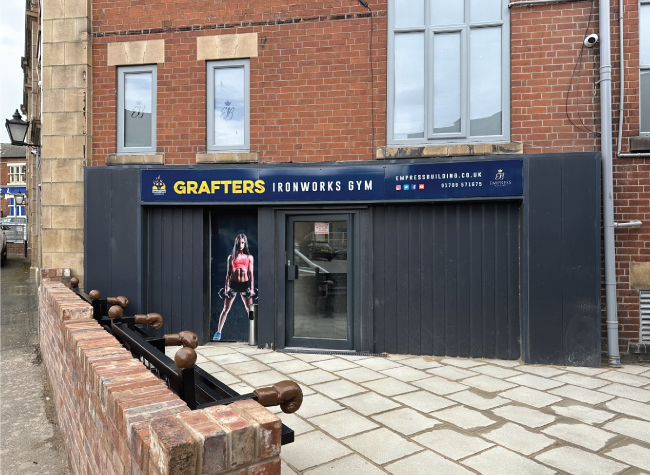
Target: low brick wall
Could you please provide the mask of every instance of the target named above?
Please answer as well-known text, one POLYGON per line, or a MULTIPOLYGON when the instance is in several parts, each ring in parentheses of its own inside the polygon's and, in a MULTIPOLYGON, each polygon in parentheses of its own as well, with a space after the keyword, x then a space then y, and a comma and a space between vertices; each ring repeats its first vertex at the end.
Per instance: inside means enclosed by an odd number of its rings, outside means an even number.
POLYGON ((92 309, 61 282, 45 280, 41 282, 39 301, 41 350, 51 384, 60 426, 65 438, 72 467, 76 474, 107 475, 116 474, 183 475, 202 474, 263 475, 280 474, 281 423, 279 418, 253 400, 239 401, 228 406, 215 406, 202 410, 193 411, 126 350, 92 318, 92 309))
POLYGON ((24 255, 25 251, 25 244, 22 242, 8 242, 7 245, 7 253, 10 254, 17 254, 24 255))

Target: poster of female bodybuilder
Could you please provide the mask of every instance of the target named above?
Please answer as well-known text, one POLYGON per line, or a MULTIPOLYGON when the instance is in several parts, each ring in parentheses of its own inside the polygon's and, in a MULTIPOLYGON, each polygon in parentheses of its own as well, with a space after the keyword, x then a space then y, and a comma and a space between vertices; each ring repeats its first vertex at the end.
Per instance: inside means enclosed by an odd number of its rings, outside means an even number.
POLYGON ((212 341, 248 341, 249 324, 248 311, 250 305, 257 302, 257 267, 258 249, 257 212, 243 211, 228 214, 212 213, 212 276, 210 337, 212 341))

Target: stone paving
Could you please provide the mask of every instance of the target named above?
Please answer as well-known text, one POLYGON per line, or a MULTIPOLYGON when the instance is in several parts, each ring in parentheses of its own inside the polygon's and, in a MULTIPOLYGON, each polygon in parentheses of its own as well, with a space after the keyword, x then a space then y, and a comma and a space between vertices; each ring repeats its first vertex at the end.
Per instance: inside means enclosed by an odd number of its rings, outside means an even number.
POLYGON ((387 357, 339 356, 316 354, 290 354, 258 349, 242 343, 219 343, 197 348, 199 365, 242 394, 284 379, 291 379, 299 383, 304 393, 304 404, 296 414, 286 415, 274 408, 285 424, 295 431, 295 442, 282 448, 282 474, 338 475, 490 474, 546 474, 561 473, 594 475, 650 473, 650 366, 625 366, 619 369, 539 366, 524 365, 517 361, 391 355, 387 357))

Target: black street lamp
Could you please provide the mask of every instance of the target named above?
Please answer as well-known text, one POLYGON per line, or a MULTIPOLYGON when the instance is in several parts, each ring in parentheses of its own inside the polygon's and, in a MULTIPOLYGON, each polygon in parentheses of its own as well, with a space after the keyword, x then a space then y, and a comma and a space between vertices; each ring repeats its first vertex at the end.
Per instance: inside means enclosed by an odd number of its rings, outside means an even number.
POLYGON ((9 136, 12 145, 17 145, 21 146, 30 145, 25 143, 25 139, 29 125, 29 121, 23 121, 20 114, 18 110, 16 110, 11 119, 6 119, 6 126, 9 136))

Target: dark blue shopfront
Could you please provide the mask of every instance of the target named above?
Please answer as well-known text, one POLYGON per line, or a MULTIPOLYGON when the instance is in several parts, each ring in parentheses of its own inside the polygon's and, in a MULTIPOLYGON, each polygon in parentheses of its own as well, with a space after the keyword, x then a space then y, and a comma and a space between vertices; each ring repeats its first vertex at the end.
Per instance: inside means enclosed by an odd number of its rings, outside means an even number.
POLYGON ((248 340, 247 305, 258 303, 258 342, 261 347, 501 358, 541 363, 596 365, 600 360, 599 157, 593 153, 436 160, 412 160, 300 165, 120 167, 86 168, 86 285, 108 294, 125 294, 133 301, 131 312, 159 312, 166 318, 162 333, 193 330, 206 343, 218 330, 223 340, 248 340), (244 240, 246 251, 237 251, 244 240))

